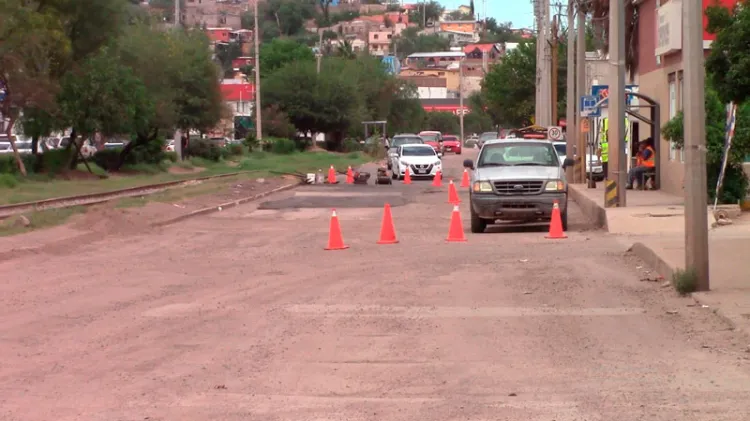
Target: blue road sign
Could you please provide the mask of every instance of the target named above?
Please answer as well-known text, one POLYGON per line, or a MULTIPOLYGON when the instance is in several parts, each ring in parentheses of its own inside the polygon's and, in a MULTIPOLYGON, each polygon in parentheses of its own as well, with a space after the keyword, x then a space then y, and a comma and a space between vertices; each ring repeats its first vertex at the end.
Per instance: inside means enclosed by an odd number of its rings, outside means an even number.
POLYGON ((598 101, 597 97, 590 95, 580 97, 581 103, 580 107, 581 111, 581 117, 587 118, 588 117, 601 117, 601 112, 600 108, 595 105, 598 101))
MULTIPOLYGON (((592 95, 596 97, 598 101, 605 99, 609 96, 609 85, 592 85, 592 95)), ((638 85, 625 85, 625 92, 638 92, 638 85)), ((633 97, 627 94, 626 99, 626 104, 631 105, 633 97)), ((600 105, 607 106, 608 102, 606 100, 600 105)))

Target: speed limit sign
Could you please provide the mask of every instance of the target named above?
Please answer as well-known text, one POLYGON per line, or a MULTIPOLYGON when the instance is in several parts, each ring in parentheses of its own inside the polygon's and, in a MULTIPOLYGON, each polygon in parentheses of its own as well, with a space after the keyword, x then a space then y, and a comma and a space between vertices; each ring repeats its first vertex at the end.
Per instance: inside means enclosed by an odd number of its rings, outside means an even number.
POLYGON ((558 126, 553 126, 548 128, 548 137, 553 140, 561 140, 563 137, 562 128, 558 126))

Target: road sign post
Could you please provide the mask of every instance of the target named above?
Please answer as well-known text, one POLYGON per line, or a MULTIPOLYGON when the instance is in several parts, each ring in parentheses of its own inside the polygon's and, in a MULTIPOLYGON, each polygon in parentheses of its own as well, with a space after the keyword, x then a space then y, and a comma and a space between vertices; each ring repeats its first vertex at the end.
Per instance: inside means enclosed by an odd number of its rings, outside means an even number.
POLYGON ((562 128, 558 126, 553 126, 548 128, 548 137, 553 140, 562 140, 563 138, 562 128))
POLYGON ((581 96, 581 118, 600 117, 601 115, 601 111, 597 104, 598 100, 596 96, 591 95, 581 96))

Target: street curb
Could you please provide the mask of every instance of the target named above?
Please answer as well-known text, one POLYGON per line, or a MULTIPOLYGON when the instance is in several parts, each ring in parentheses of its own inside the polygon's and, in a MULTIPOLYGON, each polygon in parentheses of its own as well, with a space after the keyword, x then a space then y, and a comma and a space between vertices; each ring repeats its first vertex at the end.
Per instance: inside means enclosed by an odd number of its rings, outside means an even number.
MULTIPOLYGON (((672 276, 676 270, 672 267, 651 248, 640 242, 634 242, 627 250, 642 260, 666 280, 671 283, 672 276)), ((701 297, 702 293, 692 293, 688 295, 698 304, 707 306, 715 314, 728 324, 735 331, 750 336, 750 329, 740 325, 734 319, 723 312, 719 306, 712 307, 713 304, 701 297)))
MULTIPOLYGON (((602 228, 608 231, 607 223, 606 210, 596 202, 579 192, 577 188, 569 188, 568 191, 570 197, 580 208, 585 217, 598 228, 602 228)), ((586 185, 582 185, 584 189, 586 185)))
POLYGON ((266 192, 261 193, 248 197, 197 210, 166 220, 153 223, 150 226, 157 227, 163 227, 194 217, 208 214, 233 207, 257 200, 272 194, 292 189, 305 184, 304 182, 298 182, 285 185, 266 192))

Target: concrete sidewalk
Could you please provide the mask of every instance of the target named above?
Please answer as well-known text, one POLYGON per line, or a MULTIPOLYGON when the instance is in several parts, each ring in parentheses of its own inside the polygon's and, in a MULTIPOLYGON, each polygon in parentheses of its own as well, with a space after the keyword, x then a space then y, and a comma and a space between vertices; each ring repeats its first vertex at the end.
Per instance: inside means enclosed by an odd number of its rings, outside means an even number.
MULTIPOLYGON (((631 251, 669 281, 674 271, 685 267, 684 238, 685 234, 683 198, 660 191, 627 191, 627 207, 605 209, 603 183, 598 183, 598 188, 590 189, 583 185, 571 185, 571 198, 579 205, 586 216, 623 243, 623 248, 631 251)), ((746 274, 750 271, 750 217, 741 216, 738 206, 724 206, 725 210, 733 221, 731 225, 715 227, 713 213, 709 210, 707 222, 709 233, 711 291, 706 293, 693 293, 693 299, 712 308, 738 330, 750 335, 750 283, 746 274)))

